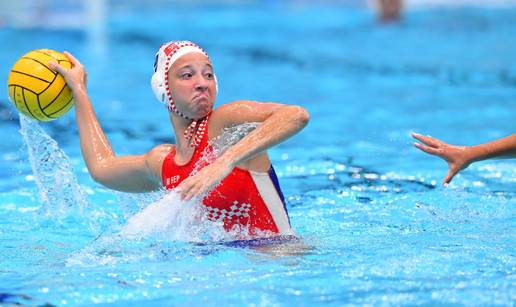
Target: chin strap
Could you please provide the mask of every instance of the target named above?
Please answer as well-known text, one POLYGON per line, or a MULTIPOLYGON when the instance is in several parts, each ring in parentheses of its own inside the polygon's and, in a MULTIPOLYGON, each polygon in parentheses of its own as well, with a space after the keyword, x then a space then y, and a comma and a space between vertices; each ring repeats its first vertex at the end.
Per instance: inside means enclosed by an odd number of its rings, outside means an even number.
POLYGON ((206 132, 207 134, 206 128, 209 116, 211 115, 211 110, 210 113, 205 117, 201 119, 197 120, 193 120, 191 124, 186 129, 183 134, 187 141, 190 141, 190 147, 195 148, 197 148, 200 144, 205 134, 206 132))

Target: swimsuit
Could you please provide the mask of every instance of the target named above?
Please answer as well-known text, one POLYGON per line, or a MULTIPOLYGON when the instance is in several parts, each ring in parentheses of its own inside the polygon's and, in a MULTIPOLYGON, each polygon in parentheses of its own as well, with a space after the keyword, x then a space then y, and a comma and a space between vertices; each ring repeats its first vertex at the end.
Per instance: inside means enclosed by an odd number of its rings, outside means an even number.
MULTIPOLYGON (((249 235, 254 236, 261 234, 288 235, 293 235, 283 196, 272 164, 268 172, 255 172, 236 167, 211 191, 203 199, 208 219, 212 221, 222 221, 225 229, 229 231, 243 227, 248 229, 249 235)), ((173 189, 194 172, 199 170, 213 162, 213 148, 208 142, 208 136, 205 132, 199 145, 195 150, 190 161, 183 165, 176 164, 174 158, 176 153, 175 146, 164 160, 162 168, 162 180, 166 189, 173 189)))

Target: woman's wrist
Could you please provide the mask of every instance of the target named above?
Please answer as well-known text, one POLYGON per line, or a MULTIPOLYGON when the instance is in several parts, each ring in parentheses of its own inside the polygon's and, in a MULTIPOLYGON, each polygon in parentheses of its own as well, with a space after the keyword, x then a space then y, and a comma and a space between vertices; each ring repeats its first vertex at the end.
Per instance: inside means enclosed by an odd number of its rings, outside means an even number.
POLYGON ((223 153, 217 160, 225 165, 229 166, 232 168, 234 168, 238 163, 238 162, 234 153, 233 152, 231 147, 223 153))
POLYGON ((469 163, 468 164, 479 161, 483 160, 489 157, 489 153, 486 147, 482 145, 476 145, 474 146, 465 146, 466 150, 466 156, 469 163))
POLYGON ((71 91, 76 101, 79 100, 84 97, 87 97, 87 93, 86 89, 84 85, 77 85, 73 87, 72 86, 71 91))

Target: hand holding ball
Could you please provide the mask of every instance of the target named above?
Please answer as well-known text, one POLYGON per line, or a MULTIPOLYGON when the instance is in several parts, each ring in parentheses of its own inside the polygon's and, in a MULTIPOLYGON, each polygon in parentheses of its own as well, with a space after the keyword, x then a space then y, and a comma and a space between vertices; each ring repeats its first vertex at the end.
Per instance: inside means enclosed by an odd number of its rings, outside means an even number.
POLYGON ((49 62, 53 61, 68 69, 72 69, 72 64, 68 58, 63 54, 52 50, 44 49, 30 51, 24 55, 15 63, 8 77, 8 91, 11 102, 15 105, 19 112, 38 121, 50 121, 58 118, 63 115, 73 106, 74 102, 72 93, 63 76, 50 67, 49 62))

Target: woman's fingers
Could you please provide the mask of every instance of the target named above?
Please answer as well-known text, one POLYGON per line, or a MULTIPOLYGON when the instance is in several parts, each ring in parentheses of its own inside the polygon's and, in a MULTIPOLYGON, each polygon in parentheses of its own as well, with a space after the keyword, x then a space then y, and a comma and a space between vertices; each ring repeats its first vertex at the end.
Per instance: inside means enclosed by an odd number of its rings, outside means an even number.
POLYGON ((50 61, 49 64, 50 68, 56 71, 60 74, 65 75, 68 70, 69 69, 65 68, 59 64, 53 61, 50 61))
POLYGON ((210 180, 206 178, 200 178, 198 174, 194 176, 187 179, 176 188, 180 194, 182 199, 187 201, 193 198, 201 195, 208 191, 211 186, 210 180))
POLYGON ((450 183, 454 176, 457 174, 458 171, 459 170, 453 167, 450 167, 448 174, 446 176, 443 181, 443 186, 445 186, 450 183))
POLYGON ((200 195, 201 195, 201 188, 203 188, 197 185, 191 189, 186 197, 186 200, 191 200, 191 199, 200 195))
POLYGON ((197 181, 195 177, 195 176, 187 179, 177 187, 182 199, 187 201, 198 195, 199 195, 199 191, 202 186, 202 183, 197 181))
POLYGON ((195 186, 189 186, 187 190, 182 190, 182 200, 188 201, 192 198, 193 198, 195 190, 195 186))
POLYGON ((416 133, 412 133, 412 137, 418 140, 423 144, 418 143, 414 143, 415 147, 429 154, 437 156, 443 159, 448 163, 449 169, 448 173, 443 180, 443 187, 450 183, 455 175, 463 168, 465 164, 464 160, 463 155, 457 146, 451 145, 432 137, 428 136, 424 136, 416 133))
POLYGON ((184 180, 177 188, 178 192, 180 193, 183 200, 189 200, 196 197, 200 197, 209 191, 229 173, 229 169, 227 165, 219 163, 214 163, 206 167, 196 174, 184 180))
POLYGON ((183 198, 183 200, 188 201, 195 197, 196 197, 203 194, 204 190, 203 186, 202 185, 198 183, 190 188, 185 194, 183 198))
POLYGON ((441 151, 439 149, 432 147, 427 146, 422 144, 416 143, 414 143, 414 146, 419 149, 425 152, 430 154, 439 156, 441 155, 441 151))
POLYGON ((68 51, 64 51, 63 53, 70 61, 71 63, 72 61, 73 66, 71 67, 81 66, 82 64, 70 53, 68 51))
POLYGON ((192 187, 192 183, 191 185, 190 182, 189 178, 185 180, 175 189, 180 193, 181 197, 181 199, 185 199, 192 187))
MULTIPOLYGON (((50 68, 54 69, 55 70, 59 73, 61 74, 65 73, 71 69, 66 68, 62 66, 58 63, 54 61, 50 61, 49 64, 50 68)), ((81 66, 82 65, 73 55, 66 51, 64 51, 63 54, 69 59, 72 64, 72 69, 75 67, 81 66)))
POLYGON ((440 147, 438 146, 442 143, 436 139, 429 136, 424 136, 416 133, 412 133, 412 137, 420 141, 425 144, 435 148, 440 147))
POLYGON ((450 171, 443 180, 443 184, 441 185, 446 186, 447 186, 451 181, 453 177, 453 173, 452 175, 450 171))

